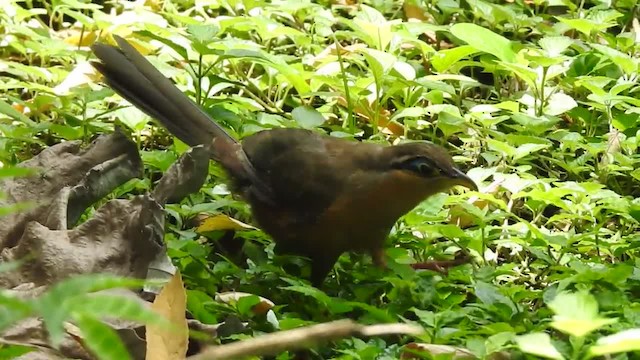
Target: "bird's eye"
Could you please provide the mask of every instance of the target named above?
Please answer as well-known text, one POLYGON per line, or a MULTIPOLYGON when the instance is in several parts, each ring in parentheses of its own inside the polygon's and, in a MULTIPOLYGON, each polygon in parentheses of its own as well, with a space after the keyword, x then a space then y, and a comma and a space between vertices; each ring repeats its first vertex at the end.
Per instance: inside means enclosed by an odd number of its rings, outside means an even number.
POLYGON ((440 168, 430 160, 426 158, 422 157, 417 157, 404 161, 400 167, 406 170, 411 171, 421 176, 429 177, 430 176, 438 176, 440 172, 440 168))

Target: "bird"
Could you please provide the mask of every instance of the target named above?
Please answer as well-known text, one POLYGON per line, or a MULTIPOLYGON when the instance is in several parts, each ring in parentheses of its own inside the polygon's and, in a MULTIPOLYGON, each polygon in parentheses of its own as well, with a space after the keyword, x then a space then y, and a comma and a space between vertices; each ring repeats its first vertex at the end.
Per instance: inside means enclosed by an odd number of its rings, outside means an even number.
POLYGON ((307 257, 311 262, 310 282, 317 287, 321 285, 344 252, 369 253, 375 266, 386 267, 384 244, 392 228, 399 219, 428 197, 458 185, 477 191, 476 183, 455 165, 449 153, 441 146, 424 141, 409 141, 394 145, 364 142, 339 138, 308 129, 290 128, 276 128, 259 131, 238 141, 156 68, 125 39, 114 35, 115 45, 102 42, 95 42, 91 48, 97 59, 90 62, 103 77, 103 82, 123 98, 156 120, 178 139, 191 146, 204 145, 207 149, 211 159, 219 163, 227 173, 232 190, 249 204, 254 222, 275 241, 274 252, 307 257))

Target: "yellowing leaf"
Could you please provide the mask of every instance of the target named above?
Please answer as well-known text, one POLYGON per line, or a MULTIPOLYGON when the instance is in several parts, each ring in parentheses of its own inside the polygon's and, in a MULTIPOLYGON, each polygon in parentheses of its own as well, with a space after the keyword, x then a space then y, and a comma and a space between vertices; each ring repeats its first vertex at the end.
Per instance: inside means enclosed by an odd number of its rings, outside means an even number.
POLYGON ((77 46, 89 46, 93 44, 97 38, 97 33, 94 31, 86 31, 82 32, 78 30, 74 30, 70 35, 63 40, 66 44, 77 46))
POLYGON ((209 217, 203 220, 196 230, 200 233, 215 231, 220 230, 238 230, 255 229, 255 227, 247 224, 223 214, 213 216, 209 217))
POLYGON ((185 359, 188 343, 188 325, 185 317, 186 305, 186 295, 180 273, 176 272, 169 282, 165 286, 156 298, 151 307, 156 312, 171 322, 173 326, 168 328, 160 327, 152 325, 148 325, 146 329, 146 337, 147 341, 146 360, 172 360, 185 359))

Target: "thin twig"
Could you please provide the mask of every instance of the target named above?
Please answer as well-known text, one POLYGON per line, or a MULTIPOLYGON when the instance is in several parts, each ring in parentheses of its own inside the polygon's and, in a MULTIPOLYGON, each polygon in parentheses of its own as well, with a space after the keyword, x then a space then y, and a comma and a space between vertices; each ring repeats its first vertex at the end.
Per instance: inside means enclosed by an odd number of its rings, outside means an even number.
POLYGON ((318 344, 348 337, 356 336, 363 337, 396 334, 405 334, 416 335, 423 332, 422 328, 413 325, 400 323, 392 324, 384 324, 364 326, 347 319, 320 324, 268 334, 251 339, 209 348, 197 355, 189 357, 188 360, 237 359, 252 356, 274 355, 289 350, 297 350, 310 348, 318 344))

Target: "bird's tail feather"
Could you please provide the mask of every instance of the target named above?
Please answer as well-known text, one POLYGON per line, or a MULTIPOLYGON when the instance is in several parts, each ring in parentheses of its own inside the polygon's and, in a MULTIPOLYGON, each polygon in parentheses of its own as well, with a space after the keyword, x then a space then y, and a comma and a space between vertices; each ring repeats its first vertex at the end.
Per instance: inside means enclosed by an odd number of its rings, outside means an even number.
POLYGON ((237 181, 248 181, 258 186, 262 185, 255 175, 255 171, 239 143, 209 117, 203 110, 184 94, 131 45, 121 37, 113 36, 118 46, 96 43, 92 47, 92 51, 100 61, 91 63, 104 77, 105 82, 117 93, 138 108, 157 120, 174 135, 184 142, 192 146, 203 144, 209 146, 212 158, 220 162, 237 181))

